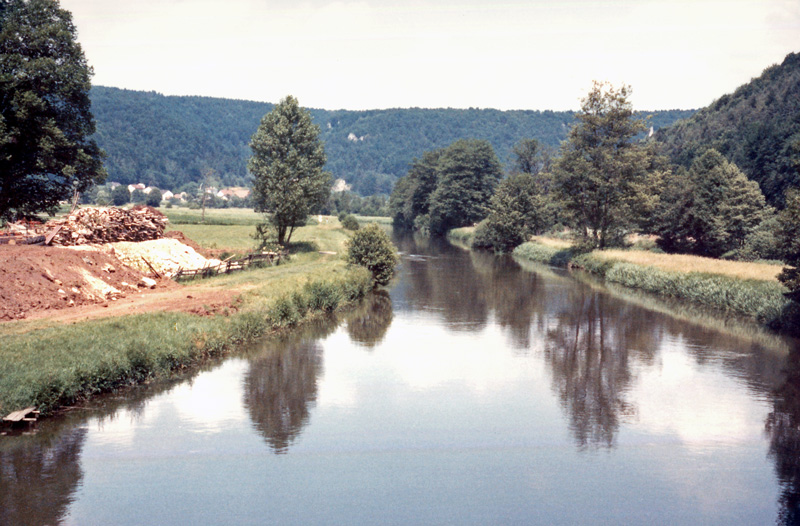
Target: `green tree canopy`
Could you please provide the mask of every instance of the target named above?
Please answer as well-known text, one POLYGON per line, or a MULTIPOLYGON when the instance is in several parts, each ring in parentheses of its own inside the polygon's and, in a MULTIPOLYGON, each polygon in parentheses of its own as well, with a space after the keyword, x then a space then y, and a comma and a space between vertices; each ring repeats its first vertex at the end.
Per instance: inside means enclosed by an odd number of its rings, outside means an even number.
POLYGON ((462 139, 454 142, 448 147, 423 153, 422 157, 414 160, 407 174, 397 182, 390 198, 389 205, 395 227, 403 229, 429 230, 434 234, 441 235, 450 229, 473 224, 487 216, 489 201, 502 174, 500 163, 491 145, 487 141, 462 139))
POLYGON ((582 101, 581 111, 576 116, 578 122, 571 130, 561 149, 562 155, 556 166, 554 187, 566 212, 570 217, 577 232, 585 242, 600 248, 619 243, 636 222, 638 202, 646 198, 650 152, 634 139, 644 128, 643 122, 635 118, 629 98, 631 89, 626 86, 615 88, 602 83, 595 82, 591 91, 582 101))
POLYGON ((516 143, 512 148, 513 162, 511 169, 511 173, 523 173, 536 175, 542 172, 547 172, 551 171, 553 162, 552 148, 546 145, 541 144, 538 140, 531 138, 525 138, 516 143))
POLYGON ((156 208, 160 206, 162 199, 162 194, 160 189, 153 187, 145 199, 145 204, 152 207, 156 208))
POLYGON ((437 186, 439 178, 439 159, 442 155, 443 149, 424 152, 421 158, 413 160, 407 174, 398 181, 390 198, 389 205, 394 224, 397 228, 409 230, 413 228, 415 219, 421 216, 428 216, 430 205, 430 198, 437 186))
POLYGON ((271 222, 277 230, 278 242, 282 245, 289 242, 295 228, 304 224, 310 212, 324 204, 330 194, 331 175, 323 170, 326 162, 324 147, 319 138, 319 127, 312 123, 310 112, 299 107, 298 101, 292 96, 287 96, 270 112, 264 116, 250 143, 252 154, 247 167, 254 178, 253 187, 255 211, 267 213, 271 222))
POLYGON ((767 209, 765 199, 756 182, 749 180, 735 164, 729 162, 716 150, 710 149, 693 162, 688 172, 680 172, 671 177, 664 193, 655 232, 660 236, 658 243, 665 251, 686 252, 707 256, 718 257, 729 251, 740 248, 749 234, 753 232, 765 216, 767 209))
POLYGON ((90 109, 89 91, 92 72, 76 39, 76 31, 69 12, 60 8, 56 0, 0 0, 0 218, 10 219, 46 211, 52 213, 60 200, 70 197, 74 191, 83 191, 105 178, 101 152, 91 137, 96 128, 90 109))
POLYGON ((476 231, 473 246, 493 250, 497 252, 507 252, 526 241, 530 235, 540 233, 549 225, 551 214, 544 195, 534 176, 529 173, 522 173, 508 177, 501 182, 491 200, 487 219, 481 223, 476 231))
POLYGON ((780 247, 787 265, 777 278, 790 290, 788 296, 796 302, 800 302, 800 190, 790 189, 786 195, 785 201, 786 205, 784 209, 778 216, 779 227, 778 236, 780 247))
POLYGON ((443 150, 438 160, 438 179, 436 188, 430 196, 429 214, 431 232, 440 235, 453 228, 470 225, 483 219, 488 213, 488 204, 496 186, 502 177, 501 165, 490 143, 484 140, 458 140, 443 150))
POLYGON ((121 206, 131 202, 131 194, 128 189, 126 185, 118 185, 111 193, 111 199, 112 203, 116 206, 121 206))

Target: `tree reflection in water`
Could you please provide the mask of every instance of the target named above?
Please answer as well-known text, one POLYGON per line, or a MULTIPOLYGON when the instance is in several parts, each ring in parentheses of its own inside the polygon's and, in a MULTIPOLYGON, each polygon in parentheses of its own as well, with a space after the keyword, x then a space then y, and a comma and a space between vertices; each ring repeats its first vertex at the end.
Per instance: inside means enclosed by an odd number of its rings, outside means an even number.
MULTIPOLYGON (((476 332, 485 328, 492 312, 502 327, 509 328, 513 346, 526 353, 530 345, 530 329, 532 319, 541 320, 546 304, 542 301, 541 278, 533 273, 524 271, 509 257, 498 257, 491 253, 479 252, 466 252, 442 240, 427 240, 426 259, 417 261, 413 256, 402 259, 408 291, 403 291, 406 300, 414 307, 442 317, 450 330, 462 332, 476 332)), ((398 238, 394 241, 409 254, 418 247, 404 238, 398 238)))
POLYGON ((74 494, 83 476, 80 464, 80 458, 86 435, 86 429, 82 427, 75 427, 65 432, 59 433, 47 440, 34 437, 26 443, 0 449, 0 524, 17 525, 40 525, 60 523, 73 499, 74 494))
POLYGON ((570 288, 568 301, 560 303, 566 307, 557 316, 557 321, 546 333, 545 358, 552 371, 554 388, 570 418, 570 429, 579 447, 613 447, 621 419, 635 415, 635 407, 623 397, 632 380, 629 354, 640 349, 647 359, 654 346, 650 341, 640 341, 642 336, 653 335, 645 320, 636 319, 624 310, 618 309, 620 303, 584 287, 570 288))
POLYGON ((268 351, 258 358, 253 360, 245 377, 245 389, 244 402, 254 426, 264 437, 275 453, 282 454, 287 452, 290 445, 298 437, 309 418, 309 405, 316 400, 317 390, 317 378, 322 368, 322 349, 318 342, 312 339, 305 339, 295 343, 290 343, 268 351))
POLYGON ((773 411, 767 416, 765 428, 770 438, 769 456, 775 461, 775 468, 781 489, 779 500, 780 509, 777 523, 783 525, 800 525, 800 356, 796 352, 791 354, 787 362, 788 370, 786 380, 773 397, 773 411))
POLYGON ((391 298, 385 291, 379 290, 370 295, 357 310, 349 315, 346 324, 346 330, 352 341, 363 345, 369 348, 373 348, 383 340, 393 319, 393 310, 391 298))
MULTIPOLYGON (((322 356, 323 350, 319 342, 334 332, 342 320, 335 315, 310 323, 288 335, 284 341, 277 343, 269 341, 264 351, 252 360, 244 381, 245 387, 244 404, 248 411, 253 425, 277 454, 287 453, 290 445, 297 439, 309 421, 310 408, 316 400, 318 379, 323 371, 322 356)), ((393 318, 391 298, 385 293, 379 291, 372 294, 352 311, 344 313, 347 331, 352 339, 369 347, 377 345, 383 338, 393 318)))

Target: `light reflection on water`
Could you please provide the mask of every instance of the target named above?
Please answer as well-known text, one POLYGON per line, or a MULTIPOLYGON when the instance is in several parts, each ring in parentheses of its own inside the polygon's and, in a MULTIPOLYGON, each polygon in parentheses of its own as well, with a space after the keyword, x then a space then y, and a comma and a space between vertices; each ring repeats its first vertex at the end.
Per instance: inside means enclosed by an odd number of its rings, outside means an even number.
POLYGON ((0 444, 0 524, 189 524, 525 523, 796 524, 800 490, 800 363, 784 356, 793 343, 760 333, 745 326, 714 328, 713 317, 674 316, 647 298, 629 297, 542 267, 523 269, 510 259, 471 253, 433 242, 421 247, 399 239, 405 254, 401 275, 389 294, 378 294, 339 322, 326 321, 197 375, 188 382, 142 389, 120 400, 100 402, 92 415, 43 424, 39 436, 0 444), (53 505, 33 511, 34 502, 46 497, 53 505))

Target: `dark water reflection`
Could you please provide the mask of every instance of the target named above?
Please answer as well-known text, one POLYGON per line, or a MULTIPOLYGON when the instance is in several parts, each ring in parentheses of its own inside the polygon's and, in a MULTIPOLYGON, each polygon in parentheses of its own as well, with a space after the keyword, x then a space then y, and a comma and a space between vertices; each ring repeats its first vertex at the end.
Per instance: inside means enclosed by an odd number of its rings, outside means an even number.
POLYGON ((321 360, 322 348, 315 342, 304 341, 294 345, 288 345, 252 362, 249 370, 245 376, 245 393, 244 402, 254 426, 276 453, 286 453, 290 444, 294 441, 308 422, 309 414, 309 405, 315 401, 317 389, 317 379, 321 372, 321 360))
POLYGON ((0 448, 0 525, 47 525, 58 524, 65 514, 82 477, 80 458, 86 434, 86 429, 74 428, 54 436, 23 444, 19 447, 0 448))
POLYGON ((152 386, 94 404, 91 417, 77 416, 42 424, 39 435, 0 441, 0 524, 209 523, 336 524, 553 523, 800 524, 800 360, 796 343, 705 312, 622 289, 611 290, 589 279, 486 254, 465 252, 442 242, 398 238, 403 257, 401 275, 389 293, 380 292, 342 317, 322 320, 182 382, 152 386))
POLYGON ((773 410, 769 414, 766 421, 766 430, 770 438, 769 455, 775 463, 775 469, 780 483, 781 491, 779 500, 780 508, 778 523, 788 525, 800 525, 800 355, 795 353, 789 358, 788 373, 785 381, 776 392, 773 403, 773 410))

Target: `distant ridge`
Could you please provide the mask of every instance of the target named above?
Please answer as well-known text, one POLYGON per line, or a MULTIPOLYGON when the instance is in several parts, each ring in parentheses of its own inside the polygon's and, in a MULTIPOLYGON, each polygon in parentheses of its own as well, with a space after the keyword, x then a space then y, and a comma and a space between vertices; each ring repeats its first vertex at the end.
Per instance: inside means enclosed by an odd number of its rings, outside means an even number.
POLYGON ((692 116, 660 131, 656 136, 673 162, 688 166, 696 156, 713 147, 739 166, 750 178, 758 182, 768 201, 773 204, 782 205, 785 190, 791 186, 800 187, 800 53, 792 53, 786 56, 782 64, 768 67, 760 76, 741 86, 732 94, 724 95, 692 116))
MULTIPOLYGON (((249 141, 263 115, 272 109, 273 104, 229 99, 192 96, 165 96, 157 93, 96 86, 91 91, 92 107, 97 123, 96 141, 109 154, 105 162, 110 180, 126 184, 140 182, 166 189, 175 189, 191 181, 199 181, 207 169, 213 169, 224 185, 248 185, 246 161, 250 154, 249 141)), ((406 172, 410 162, 425 151, 446 146, 459 138, 475 138, 489 140, 503 163, 508 160, 511 147, 522 138, 531 137, 555 148, 564 139, 574 120, 572 112, 477 109, 426 109, 412 108, 359 111, 310 109, 315 121, 320 127, 328 158, 327 168, 337 178, 345 179, 361 195, 389 193, 395 180, 406 172)), ((692 114, 693 110, 652 111, 651 125, 658 129, 692 114)))

